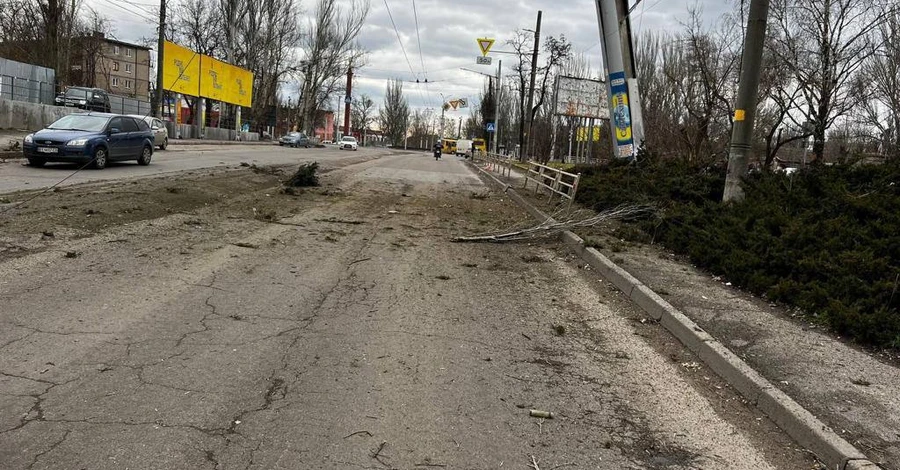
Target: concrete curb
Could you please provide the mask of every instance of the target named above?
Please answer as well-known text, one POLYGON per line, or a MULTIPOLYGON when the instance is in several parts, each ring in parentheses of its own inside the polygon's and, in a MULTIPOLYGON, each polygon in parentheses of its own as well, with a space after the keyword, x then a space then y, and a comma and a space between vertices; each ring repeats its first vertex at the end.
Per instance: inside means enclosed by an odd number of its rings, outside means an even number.
MULTIPOLYGON (((619 289, 652 318, 656 320, 714 371, 762 411, 784 431, 800 444, 811 451, 832 470, 876 470, 880 467, 868 460, 864 454, 838 435, 808 411, 762 376, 689 318, 629 273, 593 248, 586 248, 582 239, 574 233, 567 231, 561 235, 562 241, 583 260, 619 289)), ((506 194, 538 220, 545 221, 550 217, 530 204, 507 185, 485 170, 473 165, 491 180, 503 187, 506 194)))
POLYGON ((216 146, 225 145, 241 145, 250 146, 271 145, 275 145, 277 141, 228 141, 214 140, 192 139, 169 139, 169 146, 189 146, 212 145, 216 146))

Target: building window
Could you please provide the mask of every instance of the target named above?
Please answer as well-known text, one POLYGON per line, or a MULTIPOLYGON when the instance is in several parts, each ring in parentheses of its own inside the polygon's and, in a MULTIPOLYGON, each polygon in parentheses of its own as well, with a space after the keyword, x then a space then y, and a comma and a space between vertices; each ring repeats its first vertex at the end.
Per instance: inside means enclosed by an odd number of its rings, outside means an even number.
POLYGON ((131 53, 134 52, 130 49, 125 48, 125 55, 128 57, 132 57, 133 54, 131 53))
POLYGON ((113 62, 112 65, 112 70, 116 72, 118 72, 120 68, 118 62, 113 62))
POLYGON ((125 66, 125 72, 127 73, 131 73, 133 72, 133 68, 132 64, 128 63, 126 63, 125 66))
POLYGON ((119 87, 119 79, 116 77, 112 77, 111 80, 111 86, 114 87, 119 87))
POLYGON ((133 81, 131 80, 126 79, 124 82, 125 82, 125 88, 128 89, 132 89, 133 87, 133 81))
POLYGON ((118 55, 120 54, 120 50, 119 46, 114 46, 114 54, 118 55))

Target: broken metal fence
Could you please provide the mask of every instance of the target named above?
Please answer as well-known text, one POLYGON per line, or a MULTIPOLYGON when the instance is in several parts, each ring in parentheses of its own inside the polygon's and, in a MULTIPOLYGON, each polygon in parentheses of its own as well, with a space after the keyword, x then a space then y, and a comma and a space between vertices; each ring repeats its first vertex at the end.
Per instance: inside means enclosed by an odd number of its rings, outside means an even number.
POLYGON ((529 181, 533 183, 535 195, 541 192, 545 192, 549 194, 548 203, 552 201, 555 196, 568 200, 568 205, 571 206, 577 192, 581 175, 568 172, 535 162, 530 161, 525 163, 525 169, 523 189, 527 189, 529 181))

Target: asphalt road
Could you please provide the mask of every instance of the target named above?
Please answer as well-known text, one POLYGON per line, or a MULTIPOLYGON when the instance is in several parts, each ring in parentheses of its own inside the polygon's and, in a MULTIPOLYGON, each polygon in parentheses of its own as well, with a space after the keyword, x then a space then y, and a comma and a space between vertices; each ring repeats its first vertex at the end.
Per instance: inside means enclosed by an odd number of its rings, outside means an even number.
MULTIPOLYGON (((422 154, 388 156, 334 170, 323 176, 324 188, 283 195, 274 188, 240 186, 240 178, 266 178, 258 173, 230 173, 223 179, 147 179, 105 189, 73 187, 47 200, 69 212, 48 211, 42 245, 0 260, 0 467, 7 469, 260 469, 445 468, 468 469, 789 469, 814 468, 806 453, 711 374, 657 325, 645 321, 637 310, 553 242, 525 244, 457 244, 449 236, 505 228, 529 219, 501 194, 491 193, 463 163, 453 157, 437 162, 422 154), (127 216, 150 213, 155 195, 185 195, 177 188, 219 185, 220 194, 192 209, 116 224, 89 225, 90 217, 120 215, 121 194, 133 195, 127 216), (530 408, 554 413, 553 420, 530 416, 530 408), (86 211, 74 204, 98 196, 86 211)), ((193 155, 209 162, 239 159, 239 151, 193 155)))
POLYGON ((0 165, 0 193, 45 188, 73 175, 62 184, 67 185, 90 182, 109 181, 154 176, 183 171, 236 165, 242 162, 264 165, 276 165, 316 160, 323 161, 336 161, 363 156, 382 155, 390 152, 384 149, 363 148, 357 151, 342 151, 332 146, 322 149, 287 148, 274 145, 253 145, 203 146, 199 145, 183 146, 171 146, 165 151, 155 150, 151 164, 145 168, 133 162, 112 163, 104 170, 85 169, 72 175, 82 165, 51 163, 43 168, 34 168, 24 165, 24 160, 10 161, 0 165))

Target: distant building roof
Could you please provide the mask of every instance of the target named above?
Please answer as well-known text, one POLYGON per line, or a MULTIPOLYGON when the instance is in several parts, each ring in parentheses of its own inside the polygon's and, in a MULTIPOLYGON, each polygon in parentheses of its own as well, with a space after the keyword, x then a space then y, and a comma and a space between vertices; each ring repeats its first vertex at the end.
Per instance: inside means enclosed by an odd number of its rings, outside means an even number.
POLYGON ((98 38, 103 40, 109 43, 123 46, 138 49, 147 50, 151 50, 152 48, 140 45, 130 43, 122 41, 112 38, 106 37, 104 33, 96 31, 92 35, 92 37, 98 38))

